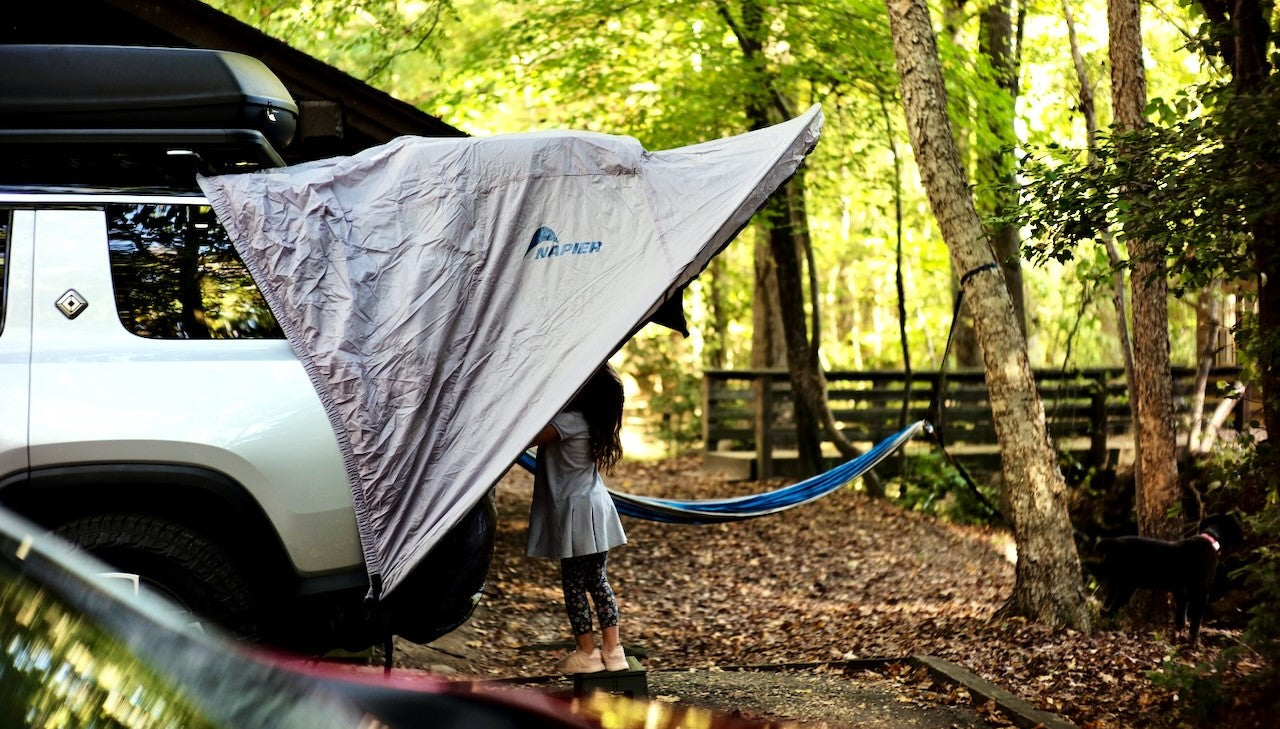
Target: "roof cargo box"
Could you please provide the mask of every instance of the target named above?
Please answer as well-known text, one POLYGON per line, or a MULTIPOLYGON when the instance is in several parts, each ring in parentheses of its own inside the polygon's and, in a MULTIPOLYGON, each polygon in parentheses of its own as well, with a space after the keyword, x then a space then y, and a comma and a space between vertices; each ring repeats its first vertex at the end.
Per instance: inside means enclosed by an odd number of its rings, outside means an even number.
POLYGON ((108 130, 204 130, 221 129, 256 130, 279 151, 292 139, 297 119, 297 105, 280 80, 260 60, 238 53, 203 49, 68 45, 0 45, 0 128, 84 132, 108 130))

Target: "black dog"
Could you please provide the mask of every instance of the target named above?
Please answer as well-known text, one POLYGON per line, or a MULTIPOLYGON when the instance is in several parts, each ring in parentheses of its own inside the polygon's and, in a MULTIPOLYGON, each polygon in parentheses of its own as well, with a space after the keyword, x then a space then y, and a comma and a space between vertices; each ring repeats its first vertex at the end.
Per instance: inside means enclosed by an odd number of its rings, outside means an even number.
POLYGON ((1175 630, 1180 634, 1189 612, 1190 622, 1190 645, 1196 644, 1202 619, 1216 575, 1220 551, 1237 545, 1244 539, 1240 521, 1233 515, 1215 515, 1202 521, 1197 535, 1175 541, 1170 541, 1134 536, 1101 539, 1097 548, 1103 559, 1098 576, 1106 588, 1104 615, 1113 615, 1128 602, 1137 588, 1143 588, 1171 592, 1175 600, 1175 630))

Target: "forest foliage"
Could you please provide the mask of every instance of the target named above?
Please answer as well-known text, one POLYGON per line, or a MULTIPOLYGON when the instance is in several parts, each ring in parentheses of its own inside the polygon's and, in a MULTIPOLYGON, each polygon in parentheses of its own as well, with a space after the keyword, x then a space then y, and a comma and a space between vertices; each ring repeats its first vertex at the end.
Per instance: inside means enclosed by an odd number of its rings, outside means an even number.
MULTIPOLYGON (((467 131, 478 135, 552 128, 575 128, 635 136, 650 149, 673 147, 746 131, 742 100, 763 90, 744 86, 745 73, 723 10, 741 3, 688 0, 636 4, 617 0, 482 2, 478 0, 314 0, 265 4, 243 0, 210 0, 214 5, 467 131)), ((896 203, 901 203, 907 331, 914 368, 937 367, 950 319, 951 275, 947 253, 911 165, 883 3, 872 0, 815 0, 758 3, 769 19, 771 35, 765 56, 792 113, 820 103, 828 119, 821 143, 807 165, 808 200, 822 317, 822 364, 829 369, 901 368, 894 252, 897 236, 896 203), (907 165, 895 176, 894 153, 907 165)), ((1049 368, 1119 365, 1107 300, 1076 271, 1094 263, 1070 260, 1027 271, 1032 363, 1049 368)), ((1022 70, 1017 122, 1023 149, 1084 147, 1083 126, 1074 109, 1074 78, 1058 5, 1037 2, 1027 6, 1020 48, 1022 70)), ((750 343, 751 245, 731 246, 714 272, 728 326, 721 332, 708 327, 707 276, 686 296, 695 334, 681 353, 695 376, 714 349, 726 367, 747 367, 750 343)), ((941 40, 954 118, 962 122, 1001 102, 990 67, 974 50, 977 46, 976 8, 961 6, 941 40)), ((1151 6, 1145 19, 1152 95, 1170 97, 1204 74, 1194 51, 1183 46, 1194 25, 1185 7, 1151 6)), ((1076 8, 1086 59, 1097 81, 1106 81, 1105 6, 1097 2, 1076 8)), ((1175 364, 1194 363, 1194 302, 1173 302, 1175 364)), ((966 132, 969 156, 1000 143, 981 124, 957 123, 966 132)))

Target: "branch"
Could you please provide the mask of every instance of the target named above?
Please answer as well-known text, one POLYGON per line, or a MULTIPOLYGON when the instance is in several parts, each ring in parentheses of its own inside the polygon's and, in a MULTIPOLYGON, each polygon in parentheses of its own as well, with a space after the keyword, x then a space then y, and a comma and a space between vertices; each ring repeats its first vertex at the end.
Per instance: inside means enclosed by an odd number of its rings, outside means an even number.
POLYGON ((1239 404, 1245 390, 1243 383, 1237 381, 1219 403, 1205 430, 1200 446, 1200 453, 1207 453, 1211 451, 1216 442, 1217 437, 1231 411, 1239 404))
POLYGON ((433 37, 441 22, 441 7, 437 4, 426 28, 411 45, 397 49, 386 55, 365 74, 365 82, 376 78, 381 74, 397 59, 406 54, 419 51, 428 40, 433 37))
POLYGON ((746 54, 752 52, 744 45, 746 38, 738 24, 733 17, 726 3, 722 0, 716 0, 715 5, 717 11, 728 25, 731 32, 738 40, 739 45, 746 54))
MULTIPOLYGON (((743 27, 736 21, 724 0, 716 0, 715 4, 717 12, 723 19, 736 39, 746 59, 755 63, 763 52, 763 45, 756 39, 743 32, 743 27)), ((761 66, 760 71, 770 96, 770 103, 779 114, 782 120, 790 119, 794 116, 782 94, 778 91, 769 77, 763 73, 764 69, 761 66)))
MULTIPOLYGON (((1230 22, 1227 15, 1228 7, 1224 0, 1199 0, 1200 4, 1209 20, 1219 27, 1230 27, 1230 22)), ((1229 68, 1235 69, 1236 51, 1234 33, 1224 34, 1214 33, 1219 38, 1217 45, 1219 54, 1229 68)))

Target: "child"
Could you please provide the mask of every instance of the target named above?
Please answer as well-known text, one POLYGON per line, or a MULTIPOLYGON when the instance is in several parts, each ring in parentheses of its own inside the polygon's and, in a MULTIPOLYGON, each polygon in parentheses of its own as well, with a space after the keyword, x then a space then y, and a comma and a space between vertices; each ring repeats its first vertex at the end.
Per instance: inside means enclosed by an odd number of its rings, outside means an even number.
POLYGON ((537 456, 527 553, 533 557, 560 558, 565 605, 578 648, 557 663, 557 670, 566 674, 625 670, 628 664, 618 633, 618 608, 606 575, 607 550, 627 543, 622 524, 600 474, 610 473, 622 454, 620 434, 624 397, 621 380, 608 364, 597 371, 574 399, 536 436, 537 456), (587 594, 591 596, 602 632, 602 649, 596 649, 587 594))

